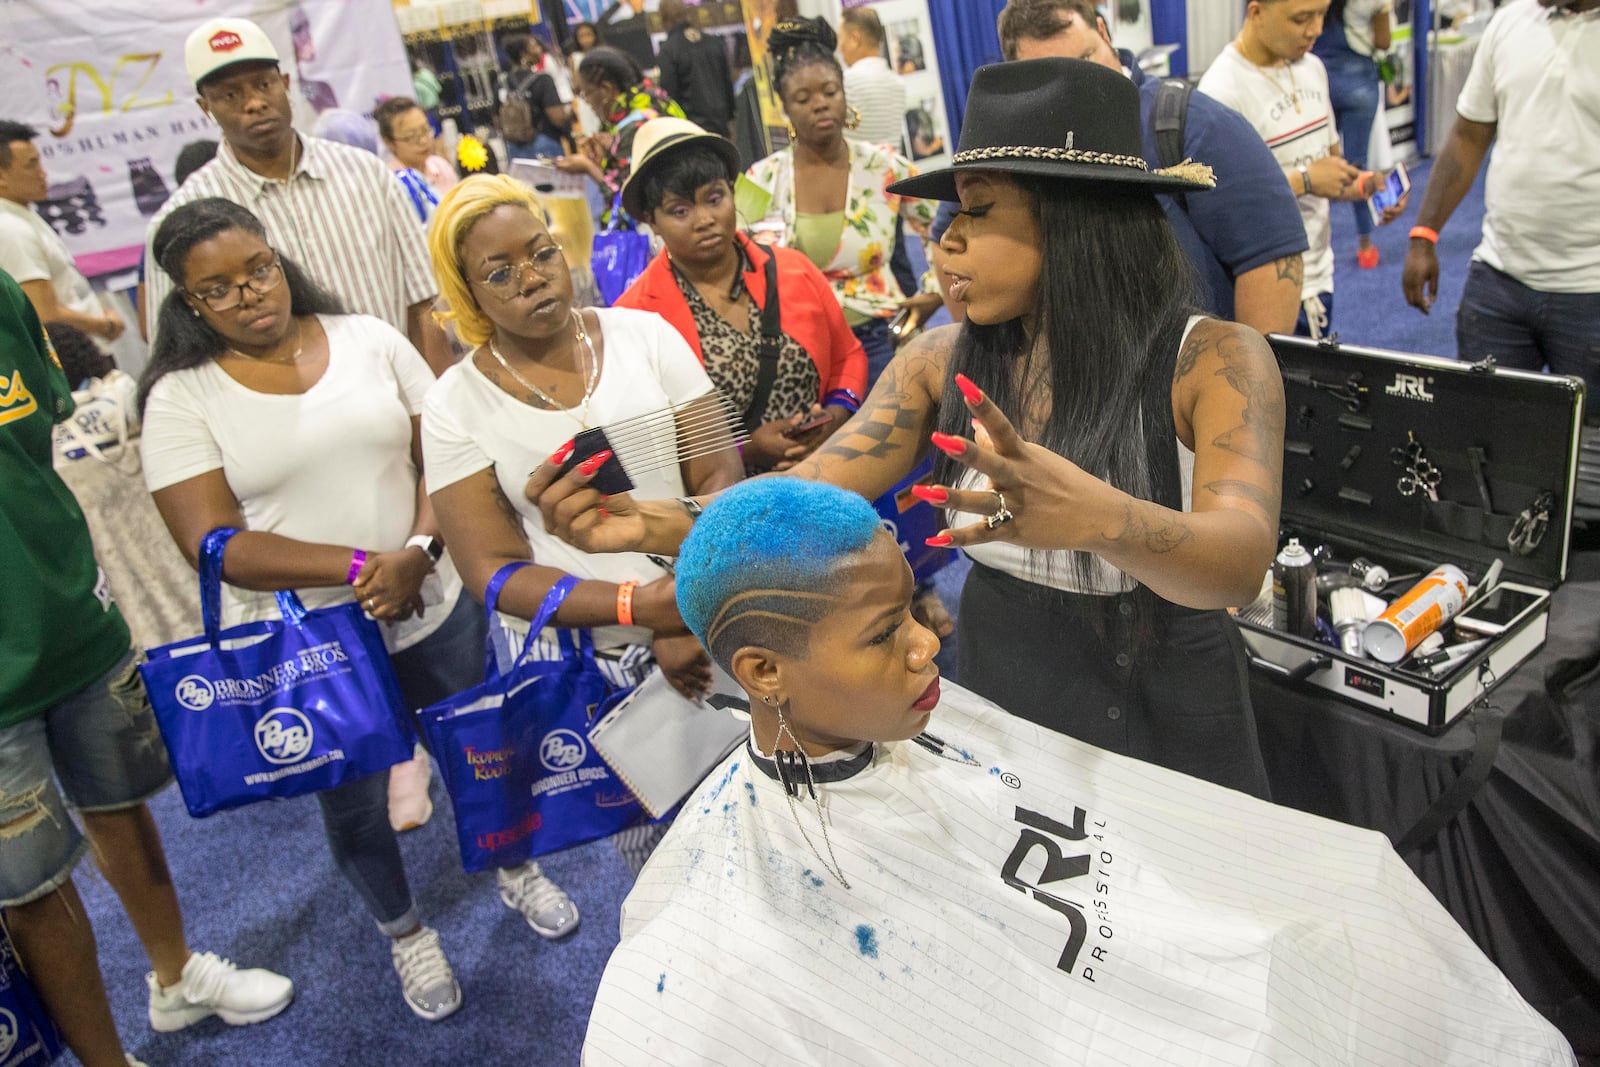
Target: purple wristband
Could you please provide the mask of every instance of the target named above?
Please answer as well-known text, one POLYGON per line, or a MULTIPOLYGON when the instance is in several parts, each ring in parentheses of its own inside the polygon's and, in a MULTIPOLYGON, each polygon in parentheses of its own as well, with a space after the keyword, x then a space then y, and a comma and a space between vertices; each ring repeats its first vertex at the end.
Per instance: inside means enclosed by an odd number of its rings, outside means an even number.
POLYGON ((368 556, 366 550, 356 549, 353 553, 345 584, 353 584, 367 561, 368 556))

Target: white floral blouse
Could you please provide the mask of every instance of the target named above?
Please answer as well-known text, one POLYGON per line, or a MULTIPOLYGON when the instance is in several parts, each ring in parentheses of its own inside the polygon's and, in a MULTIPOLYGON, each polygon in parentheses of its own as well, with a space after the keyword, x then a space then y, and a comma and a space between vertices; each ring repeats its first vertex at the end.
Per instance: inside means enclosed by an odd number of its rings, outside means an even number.
MULTIPOLYGON (((919 173, 911 162, 884 146, 847 139, 850 152, 849 184, 839 247, 823 269, 846 313, 868 318, 891 318, 905 298, 889 267, 894 245, 896 213, 906 221, 908 236, 913 233, 926 240, 937 206, 931 201, 901 197, 885 192, 886 186, 919 173)), ((767 216, 751 235, 760 242, 781 223, 784 244, 795 245, 795 213, 793 148, 788 147, 754 163, 746 175, 771 196, 767 216)), ((924 291, 938 291, 931 272, 924 277, 924 291)))

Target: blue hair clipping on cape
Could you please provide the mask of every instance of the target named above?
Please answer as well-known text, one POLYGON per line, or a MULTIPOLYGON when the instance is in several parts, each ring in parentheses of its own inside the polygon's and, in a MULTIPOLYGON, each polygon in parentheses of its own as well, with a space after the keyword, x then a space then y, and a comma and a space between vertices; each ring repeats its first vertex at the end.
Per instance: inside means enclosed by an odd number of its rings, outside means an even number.
POLYGON ((882 525, 871 505, 860 495, 831 485, 793 478, 769 476, 743 482, 725 491, 707 506, 683 543, 676 567, 676 594, 680 613, 691 631, 704 641, 707 627, 730 598, 756 588, 811 592, 826 585, 827 579, 843 559, 865 548, 882 525))

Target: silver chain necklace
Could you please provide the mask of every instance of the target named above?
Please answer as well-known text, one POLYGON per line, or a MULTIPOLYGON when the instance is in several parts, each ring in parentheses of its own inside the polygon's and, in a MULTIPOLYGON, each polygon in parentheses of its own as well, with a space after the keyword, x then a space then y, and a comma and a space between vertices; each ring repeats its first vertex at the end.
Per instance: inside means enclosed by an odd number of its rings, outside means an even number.
POLYGON ((785 796, 792 816, 803 839, 825 870, 836 878, 846 890, 852 889, 834 854, 827 828, 827 819, 818 797, 810 763, 799 740, 789 728, 780 711, 778 715, 779 730, 774 742, 774 765, 779 768, 780 779, 785 787, 785 796), (813 801, 827 854, 826 859, 816 846, 804 827, 795 798, 799 787, 792 788, 782 772, 786 755, 805 769, 807 789, 813 801), (781 751, 778 747, 785 732, 796 747, 793 755, 781 751))
POLYGON ((586 380, 585 389, 581 403, 570 407, 561 403, 510 365, 499 350, 492 337, 489 341, 489 349, 492 356, 505 371, 522 386, 537 397, 549 408, 563 412, 578 421, 584 428, 588 428, 588 406, 598 380, 598 360, 583 324, 581 314, 575 309, 572 316, 576 337, 587 357, 586 380), (578 415, 573 415, 573 407, 581 409, 578 415))

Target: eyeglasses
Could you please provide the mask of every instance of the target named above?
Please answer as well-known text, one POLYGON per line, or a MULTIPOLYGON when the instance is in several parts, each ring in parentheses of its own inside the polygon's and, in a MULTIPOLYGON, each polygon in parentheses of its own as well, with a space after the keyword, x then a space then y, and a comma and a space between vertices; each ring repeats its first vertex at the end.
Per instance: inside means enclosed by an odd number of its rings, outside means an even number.
POLYGON ((186 290, 192 296, 202 301, 211 310, 219 312, 233 309, 242 303, 244 290, 248 288, 258 295, 266 295, 284 282, 284 275, 280 258, 276 254, 270 262, 252 271, 244 283, 219 284, 198 292, 186 290))
POLYGON ((397 143, 420 145, 428 145, 434 141, 434 136, 431 130, 424 130, 408 136, 396 136, 391 139, 397 143))
POLYGON ((559 246, 548 245, 535 252, 530 259, 498 267, 478 281, 499 297, 509 299, 521 291, 526 270, 531 269, 546 279, 556 279, 566 267, 559 246))

